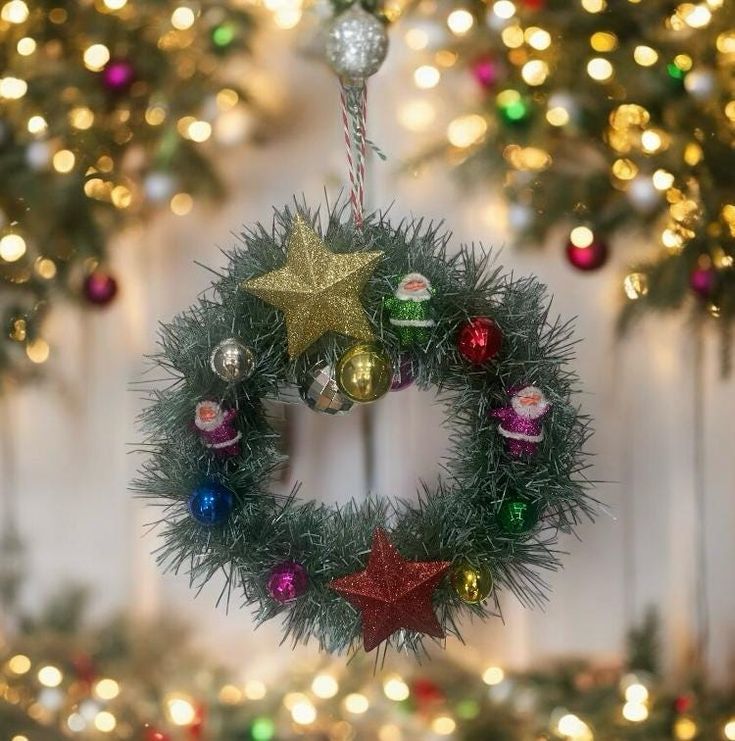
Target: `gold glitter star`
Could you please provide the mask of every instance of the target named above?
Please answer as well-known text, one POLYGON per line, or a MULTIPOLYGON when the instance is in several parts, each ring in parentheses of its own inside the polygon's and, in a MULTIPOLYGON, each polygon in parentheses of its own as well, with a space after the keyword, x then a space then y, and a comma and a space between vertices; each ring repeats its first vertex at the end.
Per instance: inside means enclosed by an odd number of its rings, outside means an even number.
POLYGON ((383 253, 378 251, 341 254, 330 252, 321 237, 297 214, 288 242, 286 266, 243 283, 245 290, 283 311, 286 323, 289 356, 295 358, 329 330, 362 340, 368 340, 374 336, 360 300, 360 294, 383 253))

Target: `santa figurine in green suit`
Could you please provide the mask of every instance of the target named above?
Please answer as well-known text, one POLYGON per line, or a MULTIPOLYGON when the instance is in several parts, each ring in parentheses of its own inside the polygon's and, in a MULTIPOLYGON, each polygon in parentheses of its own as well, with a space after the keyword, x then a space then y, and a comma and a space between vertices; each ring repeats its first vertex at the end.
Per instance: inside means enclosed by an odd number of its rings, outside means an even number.
POLYGON ((394 296, 385 300, 385 307, 389 315, 389 323, 395 330, 402 345, 427 342, 430 336, 431 330, 435 323, 431 316, 431 309, 430 304, 432 293, 431 285, 428 279, 419 273, 409 273, 403 277, 395 291, 394 296))

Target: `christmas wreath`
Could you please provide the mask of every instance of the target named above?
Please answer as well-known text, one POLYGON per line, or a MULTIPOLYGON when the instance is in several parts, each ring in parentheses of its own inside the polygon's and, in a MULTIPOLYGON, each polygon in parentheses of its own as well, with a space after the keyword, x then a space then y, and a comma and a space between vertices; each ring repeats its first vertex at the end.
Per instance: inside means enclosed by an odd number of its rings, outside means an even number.
POLYGON ((539 572, 559 565, 554 545, 558 531, 571 531, 582 515, 592 516, 582 448, 589 434, 589 421, 572 402, 577 376, 569 367, 574 347, 570 323, 550 318, 546 289, 535 279, 502 275, 485 251, 468 247, 450 253, 448 235, 421 220, 392 225, 384 214, 371 214, 357 227, 340 206, 322 214, 300 206, 276 211, 271 229, 259 225, 243 233, 226 270, 195 306, 162 328, 157 365, 171 381, 155 390, 143 417, 149 455, 135 488, 162 508, 160 562, 174 569, 188 569, 193 584, 200 587, 217 573, 225 573, 228 590, 241 589, 245 603, 254 606, 258 623, 282 615, 285 634, 296 642, 315 638, 323 649, 336 652, 352 647, 361 637, 368 651, 385 641, 397 648, 420 650, 425 636, 458 635, 461 614, 499 615, 498 592, 508 588, 528 605, 545 599, 545 584, 539 572), (340 508, 293 495, 280 499, 269 492, 269 478, 282 457, 263 401, 283 398, 296 387, 304 403, 318 413, 345 414, 355 404, 370 402, 412 384, 436 391, 447 407, 453 445, 444 476, 433 488, 425 484, 415 501, 389 501, 373 494, 340 508))

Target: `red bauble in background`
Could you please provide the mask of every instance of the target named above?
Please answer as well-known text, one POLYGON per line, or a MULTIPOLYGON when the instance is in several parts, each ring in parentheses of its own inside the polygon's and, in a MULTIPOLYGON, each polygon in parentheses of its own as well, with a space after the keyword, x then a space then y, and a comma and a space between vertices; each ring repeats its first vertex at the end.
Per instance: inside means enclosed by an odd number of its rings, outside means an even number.
POLYGON ((566 246, 566 254, 568 261, 572 266, 581 271, 593 271, 599 269, 606 263, 609 253, 608 245, 604 240, 597 237, 587 227, 578 227, 572 231, 566 246), (580 236, 576 234, 579 230, 585 232, 580 236))
POLYGON ((428 710, 437 705, 445 701, 446 697, 441 688, 433 681, 427 678, 416 678, 412 684, 411 693, 415 700, 420 710, 428 710))
POLYGON ((457 339, 457 347, 461 355, 472 364, 481 365, 494 358, 499 352, 501 348, 503 337, 501 330, 492 319, 485 317, 476 317, 464 323, 460 328, 457 339))
POLYGON ((533 10, 538 10, 543 8, 546 4, 546 0, 520 0, 521 5, 528 9, 533 10))
POLYGON ((89 686, 93 683, 97 675, 95 664, 90 655, 86 653, 77 653, 72 659, 72 665, 76 676, 80 681, 89 686))
POLYGON ((716 287, 717 279, 717 273, 714 267, 710 266, 698 266, 690 273, 689 282, 691 290, 703 299, 710 299, 716 287))
POLYGON ((166 733, 155 728, 150 726, 145 729, 143 739, 144 737, 144 741, 172 741, 171 736, 166 733))
POLYGON ((102 270, 96 270, 85 278, 83 286, 84 295, 89 303, 99 306, 106 306, 112 302, 116 295, 118 290, 117 282, 113 276, 102 270))

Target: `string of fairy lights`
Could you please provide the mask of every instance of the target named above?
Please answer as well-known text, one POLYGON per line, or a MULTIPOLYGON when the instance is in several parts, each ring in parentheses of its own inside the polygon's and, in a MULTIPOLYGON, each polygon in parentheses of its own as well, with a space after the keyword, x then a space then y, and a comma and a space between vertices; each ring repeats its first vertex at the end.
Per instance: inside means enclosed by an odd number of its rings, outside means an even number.
MULTIPOLYGON (((237 683, 224 678, 217 686, 200 693, 165 687, 154 706, 134 678, 118 679, 107 676, 85 679, 75 671, 66 674, 57 666, 19 653, 5 658, 0 676, 0 700, 21 710, 36 723, 78 738, 139 738, 142 730, 146 741, 171 741, 178 738, 199 738, 202 732, 239 733, 255 741, 322 734, 333 739, 352 739, 366 733, 380 741, 401 741, 418 736, 444 738, 463 737, 463 729, 487 716, 500 717, 501 708, 529 704, 529 691, 521 675, 508 674, 498 665, 489 666, 458 694, 450 699, 433 679, 414 668, 407 677, 390 670, 376 675, 364 668, 345 673, 344 662, 270 686, 256 678, 237 683)), ((618 708, 612 722, 620 735, 645 728, 657 703, 655 682, 647 674, 626 673, 615 680, 615 672, 606 682, 617 681, 618 708)), ((597 732, 591 720, 559 704, 547 711, 545 723, 538 710, 525 709, 525 717, 536 716, 537 731, 568 741, 594 741, 597 732)), ((691 710, 692 698, 683 695, 676 699, 669 737, 677 741, 693 741, 704 732, 691 710)), ((735 740, 735 715, 720 722, 719 733, 724 740, 735 740)), ((29 741, 29 737, 9 729, 11 741, 29 741)), ((584 674, 578 680, 591 681, 584 674)))

